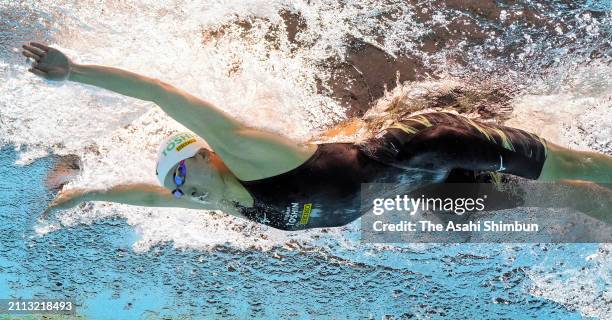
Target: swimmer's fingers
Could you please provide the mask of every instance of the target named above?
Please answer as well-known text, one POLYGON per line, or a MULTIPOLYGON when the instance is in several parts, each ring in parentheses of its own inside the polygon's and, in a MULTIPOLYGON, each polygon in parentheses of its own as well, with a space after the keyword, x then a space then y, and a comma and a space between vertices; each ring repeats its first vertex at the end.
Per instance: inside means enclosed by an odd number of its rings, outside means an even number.
POLYGON ((42 218, 46 220, 52 215, 56 214, 62 208, 57 207, 52 204, 45 209, 41 216, 42 218))
POLYGON ((24 49, 23 55, 27 57, 36 60, 32 63, 32 67, 29 71, 48 80, 57 81, 62 81, 69 78, 71 67, 71 61, 65 54, 58 50, 36 42, 31 42, 22 46, 24 49))
POLYGON ((38 62, 41 58, 42 57, 35 54, 30 51, 24 49, 22 52, 23 55, 28 58, 31 58, 38 62))
POLYGON ((47 51, 51 48, 41 43, 35 42, 30 42, 30 45, 46 52, 47 51))
POLYGON ((60 197, 59 196, 54 199, 44 211, 41 218, 45 219, 49 218, 50 215, 55 213, 60 210, 68 208, 65 203, 61 203, 60 197))
POLYGON ((22 46, 23 49, 31 53, 40 57, 45 56, 43 55, 47 52, 46 51, 31 45, 32 44, 26 44, 22 46))
POLYGON ((42 218, 46 220, 47 219, 48 219, 50 215, 57 213, 58 211, 68 209, 76 205, 70 205, 66 203, 58 204, 55 203, 55 199, 45 210, 42 214, 42 218))
POLYGON ((28 69, 28 71, 38 76, 45 78, 49 77, 48 76, 47 72, 45 72, 35 67, 31 67, 33 68, 28 69))
POLYGON ((47 220, 51 214, 53 210, 53 208, 51 207, 49 207, 45 209, 41 216, 43 218, 41 219, 47 220))
POLYGON ((84 201, 84 197, 87 192, 83 189, 72 189, 70 190, 61 191, 50 204, 48 208, 55 209, 68 209, 73 207, 84 201))

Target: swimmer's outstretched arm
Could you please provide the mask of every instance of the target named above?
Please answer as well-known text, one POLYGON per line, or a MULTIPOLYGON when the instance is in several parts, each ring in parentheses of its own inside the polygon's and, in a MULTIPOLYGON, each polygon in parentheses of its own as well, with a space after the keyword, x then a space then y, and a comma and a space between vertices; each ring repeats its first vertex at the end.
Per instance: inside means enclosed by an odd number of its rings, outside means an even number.
MULTIPOLYGON (((518 182, 506 185, 500 189, 494 184, 482 184, 478 189, 479 194, 505 193, 504 200, 500 201, 495 200, 487 202, 486 211, 494 210, 513 209, 519 207, 558 208, 570 208, 612 225, 612 189, 589 181, 571 180, 564 180, 545 183, 526 180, 518 182)), ((430 198, 458 197, 448 193, 448 183, 440 183, 428 185, 413 191, 413 195, 423 195, 430 198)))
POLYGON ((553 183, 526 183, 523 187, 526 193, 523 206, 527 207, 531 206, 538 207, 565 207, 575 209, 601 221, 612 224, 612 189, 610 189, 590 181, 574 180, 563 180, 553 183))
POLYGON ((72 208, 83 202, 92 201, 102 201, 149 207, 169 207, 210 210, 216 210, 213 208, 206 208, 201 204, 194 203, 182 198, 178 199, 174 198, 165 188, 157 185, 140 183, 117 185, 107 189, 94 190, 74 189, 63 191, 57 196, 45 211, 42 217, 46 218, 51 212, 72 208))
POLYGON ((62 52, 39 43, 34 42, 23 46, 25 56, 34 59, 30 72, 50 80, 68 80, 97 86, 131 97, 154 102, 170 116, 207 141, 235 175, 241 180, 252 180, 279 174, 290 170, 301 164, 313 154, 316 147, 312 145, 303 145, 277 134, 250 128, 236 120, 210 103, 162 81, 116 68, 93 65, 80 65, 72 62, 62 52))
POLYGON ((599 183, 610 188, 612 185, 612 156, 601 153, 586 151, 573 150, 548 142, 548 155, 543 167, 539 180, 546 181, 550 181, 562 179, 569 180, 587 180, 599 183))

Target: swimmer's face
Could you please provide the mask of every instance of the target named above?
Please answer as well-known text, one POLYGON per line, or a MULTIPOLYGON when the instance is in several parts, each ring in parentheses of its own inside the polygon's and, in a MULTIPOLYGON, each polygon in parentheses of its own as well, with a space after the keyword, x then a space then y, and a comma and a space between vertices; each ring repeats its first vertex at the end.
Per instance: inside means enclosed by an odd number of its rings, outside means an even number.
MULTIPOLYGON (((225 165, 216 154, 209 150, 203 149, 194 156, 185 160, 186 172, 185 182, 180 188, 184 193, 183 197, 202 204, 208 204, 217 202, 223 198, 224 185, 221 173, 225 165)), ((175 190, 176 186, 173 180, 173 175, 169 174, 165 180, 164 187, 170 190, 175 190)), ((175 172, 178 163, 170 172, 175 172)))

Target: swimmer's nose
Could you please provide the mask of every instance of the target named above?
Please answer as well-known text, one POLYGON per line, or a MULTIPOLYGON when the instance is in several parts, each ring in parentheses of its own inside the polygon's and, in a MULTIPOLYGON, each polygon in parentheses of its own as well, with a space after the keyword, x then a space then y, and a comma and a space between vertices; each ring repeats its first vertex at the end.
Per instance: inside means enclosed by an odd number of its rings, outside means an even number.
POLYGON ((199 193, 197 189, 192 187, 187 190, 186 194, 191 196, 194 197, 198 196, 199 193))

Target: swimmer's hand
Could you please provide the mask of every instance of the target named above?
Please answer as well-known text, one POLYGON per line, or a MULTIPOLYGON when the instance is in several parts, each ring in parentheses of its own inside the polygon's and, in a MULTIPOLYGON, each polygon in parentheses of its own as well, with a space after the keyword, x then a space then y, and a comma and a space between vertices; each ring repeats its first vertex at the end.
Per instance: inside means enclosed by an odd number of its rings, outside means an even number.
POLYGON ((23 49, 22 54, 27 57, 33 59, 32 66, 28 71, 33 73, 48 80, 59 81, 66 80, 70 74, 70 70, 72 64, 69 58, 59 50, 52 48, 40 43, 35 42, 31 42, 22 46, 23 49))
POLYGON ((55 198, 44 212, 42 217, 45 219, 48 218, 49 214, 54 213, 58 211, 72 208, 85 201, 89 201, 88 196, 89 192, 83 189, 70 189, 72 190, 61 191, 55 198))

